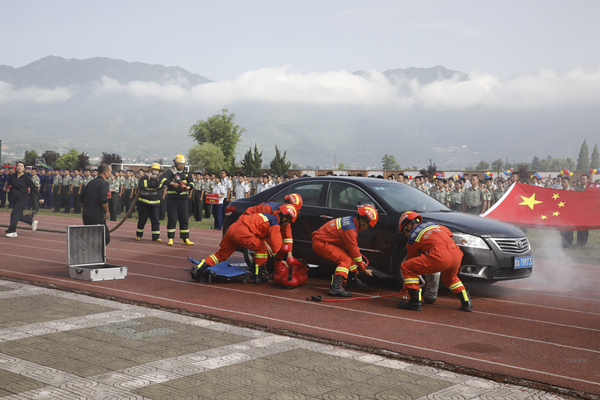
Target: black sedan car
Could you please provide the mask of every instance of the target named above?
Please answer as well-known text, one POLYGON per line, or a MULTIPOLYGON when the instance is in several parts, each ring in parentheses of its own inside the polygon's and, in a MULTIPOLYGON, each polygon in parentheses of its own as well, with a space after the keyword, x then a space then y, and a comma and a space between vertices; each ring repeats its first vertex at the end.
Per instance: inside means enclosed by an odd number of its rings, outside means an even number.
MULTIPOLYGON (((375 206, 379 213, 379 220, 376 226, 358 235, 358 243, 362 253, 368 258, 370 267, 374 269, 374 274, 381 277, 394 276, 401 285, 403 281, 400 271, 400 266, 406 255, 406 238, 398 229, 399 218, 405 211, 412 210, 422 214, 424 221, 431 221, 445 226, 453 232, 455 241, 464 253, 459 277, 464 280, 474 280, 491 282, 530 277, 533 268, 532 253, 528 239, 520 229, 504 223, 476 216, 453 212, 443 204, 411 186, 388 180, 369 178, 327 176, 295 179, 283 183, 248 198, 236 200, 227 207, 223 233, 249 207, 269 201, 283 204, 285 195, 298 192, 303 198, 303 206, 292 228, 294 241, 294 257, 322 266, 333 266, 330 262, 316 255, 312 248, 311 234, 332 219, 356 214, 358 205, 370 204, 375 206)), ((251 256, 246 249, 238 249, 245 252, 246 261, 252 263, 251 256)))

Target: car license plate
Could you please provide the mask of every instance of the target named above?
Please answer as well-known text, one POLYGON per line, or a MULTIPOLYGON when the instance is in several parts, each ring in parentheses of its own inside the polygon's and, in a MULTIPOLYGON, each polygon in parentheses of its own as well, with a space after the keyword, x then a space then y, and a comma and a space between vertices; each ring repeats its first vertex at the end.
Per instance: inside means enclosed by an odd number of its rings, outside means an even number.
POLYGON ((515 257, 514 260, 514 269, 525 268, 533 267, 533 257, 531 256, 528 256, 524 257, 515 257))

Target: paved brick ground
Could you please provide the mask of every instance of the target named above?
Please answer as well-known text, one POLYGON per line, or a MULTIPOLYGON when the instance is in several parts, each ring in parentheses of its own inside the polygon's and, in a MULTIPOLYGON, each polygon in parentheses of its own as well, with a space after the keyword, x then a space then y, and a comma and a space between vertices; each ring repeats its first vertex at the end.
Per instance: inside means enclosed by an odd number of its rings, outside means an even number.
POLYGON ((77 294, 0 280, 0 399, 39 399, 224 399, 360 399, 501 400, 550 400, 560 398, 548 393, 447 372, 369 354, 157 310, 145 308, 77 294))

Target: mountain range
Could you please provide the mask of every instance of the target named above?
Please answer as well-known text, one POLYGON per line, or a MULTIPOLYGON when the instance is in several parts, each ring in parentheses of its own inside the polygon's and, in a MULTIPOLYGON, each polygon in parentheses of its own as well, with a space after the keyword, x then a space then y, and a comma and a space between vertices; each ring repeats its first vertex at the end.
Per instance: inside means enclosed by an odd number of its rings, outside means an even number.
MULTIPOLYGON (((483 160, 510 157, 510 162, 531 160, 532 155, 565 157, 565 147, 557 143, 568 131, 570 140, 575 140, 573 154, 589 132, 590 118, 596 118, 595 110, 578 107, 556 110, 543 109, 495 108, 475 106, 460 109, 417 107, 400 108, 393 104, 383 103, 363 104, 339 102, 323 103, 297 100, 277 101, 244 98, 209 101, 173 100, 170 96, 201 91, 215 84, 209 79, 177 67, 169 67, 97 57, 84 60, 48 56, 18 69, 0 64, 0 139, 17 155, 26 150, 65 152, 72 148, 98 155, 102 152, 117 153, 129 158, 170 160, 176 154, 185 153, 194 144, 187 131, 194 123, 226 108, 236 115, 236 123, 246 129, 238 147, 238 161, 255 142, 264 152, 263 160, 267 162, 274 154, 274 146, 287 151, 288 159, 303 166, 331 167, 335 161, 351 166, 380 168, 383 154, 393 154, 402 167, 427 165, 430 159, 442 168, 460 169, 483 160)), ((392 89, 401 93, 412 85, 425 85, 437 82, 464 82, 470 77, 465 73, 437 66, 430 68, 413 68, 389 70, 382 73, 392 89)), ((352 74, 357 79, 370 79, 371 72, 357 71, 352 74)))

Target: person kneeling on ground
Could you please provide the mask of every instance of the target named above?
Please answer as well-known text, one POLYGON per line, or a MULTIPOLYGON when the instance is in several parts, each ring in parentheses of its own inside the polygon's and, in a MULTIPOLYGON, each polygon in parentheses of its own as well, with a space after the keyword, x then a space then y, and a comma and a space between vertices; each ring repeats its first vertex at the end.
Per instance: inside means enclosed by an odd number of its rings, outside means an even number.
POLYGON ((401 270, 404 281, 404 286, 408 289, 410 300, 406 302, 399 302, 398 308, 407 310, 422 311, 421 298, 421 290, 419 284, 419 275, 433 274, 441 271, 441 281, 461 300, 461 310, 471 312, 472 308, 472 303, 468 293, 457 275, 460 267, 463 254, 456 243, 452 240, 453 234, 446 227, 430 222, 423 223, 421 215, 413 211, 406 211, 399 220, 399 228, 407 238, 407 260, 401 266, 401 270))
POLYGON ((281 230, 291 223, 295 222, 298 213, 294 206, 286 204, 280 206, 280 213, 275 215, 260 213, 242 216, 229 227, 222 240, 218 251, 203 260, 191 270, 191 278, 199 282, 204 270, 228 259, 239 246, 255 251, 255 268, 253 272, 255 283, 268 283, 266 264, 268 257, 268 253, 274 254, 279 252, 282 247, 282 241, 281 230), (267 245, 267 239, 271 244, 267 245))
POLYGON ((355 217, 349 216, 335 219, 326 223, 318 230, 312 233, 313 249, 317 255, 336 263, 337 265, 328 294, 332 296, 339 296, 348 297, 352 296, 352 292, 344 290, 342 286, 344 280, 348 279, 348 287, 355 288, 364 288, 368 286, 357 279, 358 269, 368 276, 372 276, 371 270, 367 269, 365 265, 357 243, 358 232, 365 231, 369 226, 374 227, 378 220, 378 214, 374 206, 366 205, 360 207, 355 217))

